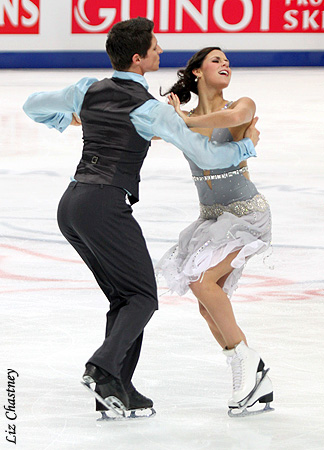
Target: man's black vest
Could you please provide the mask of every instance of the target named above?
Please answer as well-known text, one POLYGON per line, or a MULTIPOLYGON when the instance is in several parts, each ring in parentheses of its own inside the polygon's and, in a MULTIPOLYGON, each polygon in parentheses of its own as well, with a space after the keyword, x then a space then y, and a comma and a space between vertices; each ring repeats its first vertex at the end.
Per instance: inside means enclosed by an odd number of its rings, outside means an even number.
POLYGON ((151 142, 143 139, 137 132, 130 119, 129 114, 148 100, 154 98, 140 83, 129 80, 124 80, 116 78, 100 80, 92 84, 85 95, 81 110, 80 116, 82 123, 84 144, 82 157, 75 174, 75 180, 91 184, 100 184, 111 185, 125 189, 130 193, 129 199, 132 204, 138 201, 138 184, 140 180, 140 170, 151 142))

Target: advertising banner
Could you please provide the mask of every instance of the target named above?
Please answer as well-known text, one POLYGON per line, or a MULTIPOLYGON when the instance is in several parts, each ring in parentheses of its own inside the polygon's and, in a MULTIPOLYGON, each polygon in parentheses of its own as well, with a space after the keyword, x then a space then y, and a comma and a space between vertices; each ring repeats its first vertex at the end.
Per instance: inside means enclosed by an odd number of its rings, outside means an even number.
POLYGON ((148 0, 141 1, 121 0, 72 0, 72 33, 106 33, 116 22, 139 16, 147 17, 155 21, 155 33, 254 33, 276 33, 303 32, 320 33, 324 31, 324 14, 323 10, 324 0, 279 0, 275 1, 265 0, 148 0))
POLYGON ((44 67, 88 67, 91 63, 98 67, 107 63, 104 46, 105 36, 116 22, 139 16, 146 17, 154 21, 154 31, 164 52, 161 61, 172 65, 177 64, 180 56, 186 59, 189 54, 204 46, 216 45, 233 54, 232 60, 243 66, 268 65, 324 65, 324 0, 0 0, 0 67, 44 67), (274 57, 280 54, 280 58, 274 57))

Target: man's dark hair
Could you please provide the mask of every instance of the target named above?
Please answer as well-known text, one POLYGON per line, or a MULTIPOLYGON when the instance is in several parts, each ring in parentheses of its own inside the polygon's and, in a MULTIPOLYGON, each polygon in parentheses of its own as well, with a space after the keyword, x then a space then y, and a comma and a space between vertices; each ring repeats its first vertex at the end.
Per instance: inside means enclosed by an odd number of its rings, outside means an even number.
POLYGON ((114 70, 127 71, 132 63, 132 58, 134 54, 139 54, 139 56, 144 58, 147 54, 152 42, 152 33, 154 24, 151 20, 140 17, 137 18, 123 21, 117 23, 113 26, 108 34, 106 42, 106 50, 114 70))

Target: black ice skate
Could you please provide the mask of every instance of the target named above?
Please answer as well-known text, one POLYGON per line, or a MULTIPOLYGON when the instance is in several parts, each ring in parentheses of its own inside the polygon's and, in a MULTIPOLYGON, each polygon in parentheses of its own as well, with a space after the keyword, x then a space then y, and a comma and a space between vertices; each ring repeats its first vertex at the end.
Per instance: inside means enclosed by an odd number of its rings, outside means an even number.
MULTIPOLYGON (((125 418, 130 419, 140 419, 152 417, 156 414, 156 412, 153 407, 153 401, 140 393, 134 388, 128 394, 129 402, 129 406, 125 414, 125 418)), ((103 416, 97 421, 102 421, 109 420, 113 419, 105 407, 103 411, 100 407, 100 411, 103 416)))
POLYGON ((86 369, 81 382, 108 411, 112 414, 115 419, 122 419, 126 418, 126 412, 129 407, 129 401, 128 396, 121 381, 117 378, 101 369, 89 363, 86 365, 86 369), (91 386, 92 383, 96 383, 96 391, 91 386))

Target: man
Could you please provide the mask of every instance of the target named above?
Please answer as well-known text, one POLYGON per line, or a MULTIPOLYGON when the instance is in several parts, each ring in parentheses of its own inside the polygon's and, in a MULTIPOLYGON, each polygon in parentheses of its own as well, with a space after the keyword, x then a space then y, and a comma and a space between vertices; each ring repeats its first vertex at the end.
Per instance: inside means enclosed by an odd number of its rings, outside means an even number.
MULTIPOLYGON (((140 170, 152 138, 158 136, 178 147, 203 169, 231 166, 255 154, 253 143, 247 138, 238 143, 213 144, 205 137, 190 131, 170 105, 160 103, 149 94, 144 74, 159 69, 159 56, 162 52, 153 33, 153 22, 142 17, 117 23, 109 32, 106 44, 106 49, 115 70, 112 78, 99 81, 93 78, 85 78, 61 91, 32 94, 25 103, 24 110, 32 119, 63 132, 68 125, 77 125, 79 115, 82 123, 84 146, 81 160, 75 174, 75 180, 71 183, 61 199, 58 210, 58 223, 63 234, 92 271, 100 287, 110 302, 110 309, 107 315, 106 337, 102 345, 87 362, 83 382, 89 387, 96 382, 96 397, 103 404, 97 409, 112 409, 125 417, 125 411, 152 408, 153 402, 136 391, 131 381, 140 353, 144 327, 158 307, 156 285, 152 263, 140 228, 132 215, 131 205, 138 201, 138 188, 140 170)), ((257 144, 259 133, 253 126, 246 133, 257 144)))

